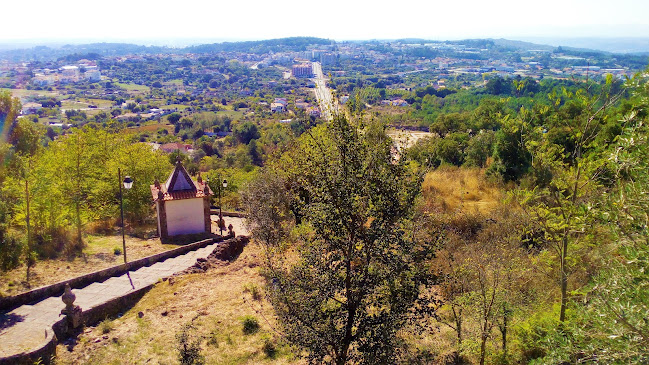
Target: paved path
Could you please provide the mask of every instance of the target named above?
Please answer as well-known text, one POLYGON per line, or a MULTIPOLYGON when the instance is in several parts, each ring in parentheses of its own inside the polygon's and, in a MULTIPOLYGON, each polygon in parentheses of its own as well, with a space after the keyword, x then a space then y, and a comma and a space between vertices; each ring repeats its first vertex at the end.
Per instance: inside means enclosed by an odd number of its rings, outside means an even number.
MULTIPOLYGON (((79 305, 83 311, 133 291, 140 289, 188 268, 195 264, 198 258, 207 258, 214 250, 219 243, 214 243, 205 247, 127 273, 120 276, 112 277, 103 282, 97 282, 80 289, 72 289, 76 297, 75 305, 79 305)), ((8 356, 27 351, 40 344, 45 340, 45 329, 49 328, 60 319, 59 313, 65 306, 60 296, 48 298, 32 305, 24 305, 0 316, 0 357, 8 356)), ((225 217, 226 225, 232 223, 238 236, 247 234, 241 219, 225 217)))

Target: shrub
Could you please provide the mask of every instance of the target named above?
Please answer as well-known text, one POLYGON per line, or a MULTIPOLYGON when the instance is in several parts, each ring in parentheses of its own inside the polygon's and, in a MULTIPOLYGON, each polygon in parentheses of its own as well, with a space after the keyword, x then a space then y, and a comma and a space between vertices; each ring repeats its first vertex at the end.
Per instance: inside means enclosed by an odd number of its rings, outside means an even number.
POLYGON ((45 229, 35 228, 32 240, 32 249, 37 253, 40 258, 57 258, 62 254, 67 257, 73 257, 80 253, 83 248, 83 244, 79 245, 76 235, 73 235, 69 229, 63 226, 59 227, 45 229))
POLYGON ((244 293, 246 292, 250 293, 250 294, 253 299, 254 300, 259 301, 261 298, 261 292, 257 285, 256 285, 252 283, 249 283, 244 286, 244 293))
POLYGON ((176 347, 179 352, 178 359, 181 365, 200 365, 205 364, 205 358, 201 353, 201 349, 200 344, 201 340, 195 333, 196 328, 190 323, 183 326, 181 332, 176 335, 177 343, 176 347))
POLYGON ((98 327, 103 335, 111 332, 114 328, 113 322, 108 319, 106 319, 100 323, 98 327))
POLYGON ((118 247, 115 247, 113 250, 114 255, 116 255, 117 256, 122 254, 122 249, 118 247))
POLYGON ((207 344, 211 346, 217 347, 219 346, 218 339, 218 334, 216 330, 212 330, 214 331, 211 331, 207 339, 207 344))
POLYGON ((23 250, 23 244, 19 237, 9 233, 0 231, 0 270, 5 271, 10 270, 20 265, 20 260, 21 254, 23 250))
POLYGON ((247 335, 256 333, 259 329, 259 324, 257 319, 253 316, 248 315, 244 317, 242 321, 243 329, 243 333, 247 335))
POLYGON ((523 362, 528 363, 547 355, 547 339, 555 334, 560 326, 558 319, 558 308, 556 305, 550 311, 542 311, 528 317, 514 328, 514 342, 519 349, 523 362))
POLYGON ((263 345, 262 349, 268 358, 273 359, 274 359, 277 354, 277 351, 276 346, 274 342, 271 338, 266 338, 263 345))

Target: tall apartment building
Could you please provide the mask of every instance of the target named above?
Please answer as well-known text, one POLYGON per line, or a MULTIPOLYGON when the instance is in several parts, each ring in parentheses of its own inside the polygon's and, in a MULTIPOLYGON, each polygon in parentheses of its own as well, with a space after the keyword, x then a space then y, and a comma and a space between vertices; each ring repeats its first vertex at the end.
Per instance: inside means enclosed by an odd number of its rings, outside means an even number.
POLYGON ((292 74, 294 77, 298 77, 309 78, 313 76, 312 64, 308 63, 303 63, 305 64, 294 65, 292 68, 292 74))

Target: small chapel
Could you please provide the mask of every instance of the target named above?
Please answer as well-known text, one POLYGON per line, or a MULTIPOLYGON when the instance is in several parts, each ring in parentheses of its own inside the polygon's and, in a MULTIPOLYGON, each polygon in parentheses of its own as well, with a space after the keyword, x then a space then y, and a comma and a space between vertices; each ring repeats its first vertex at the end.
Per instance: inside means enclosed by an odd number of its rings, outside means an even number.
POLYGON ((192 179, 180 161, 178 161, 173 171, 164 184, 160 184, 158 180, 150 186, 153 199, 156 206, 157 214, 158 231, 161 241, 167 241, 175 236, 192 234, 211 233, 210 202, 213 192, 199 175, 197 181, 192 179))

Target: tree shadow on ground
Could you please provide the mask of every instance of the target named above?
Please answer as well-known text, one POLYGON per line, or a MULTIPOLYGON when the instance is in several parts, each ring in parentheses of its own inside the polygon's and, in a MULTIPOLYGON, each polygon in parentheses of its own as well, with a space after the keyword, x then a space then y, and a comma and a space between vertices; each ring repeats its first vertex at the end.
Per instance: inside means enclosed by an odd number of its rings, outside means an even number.
POLYGON ((11 327, 15 325, 16 323, 25 321, 24 320, 25 316, 12 313, 8 313, 4 314, 0 314, 0 331, 11 327))

